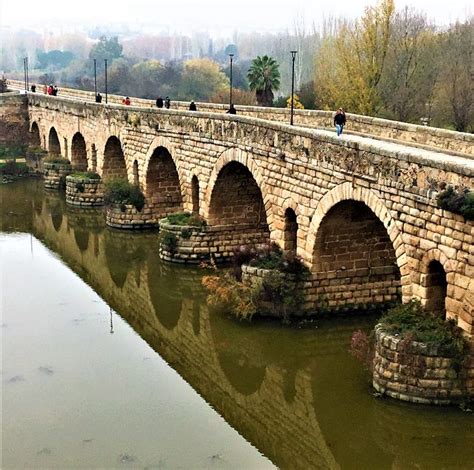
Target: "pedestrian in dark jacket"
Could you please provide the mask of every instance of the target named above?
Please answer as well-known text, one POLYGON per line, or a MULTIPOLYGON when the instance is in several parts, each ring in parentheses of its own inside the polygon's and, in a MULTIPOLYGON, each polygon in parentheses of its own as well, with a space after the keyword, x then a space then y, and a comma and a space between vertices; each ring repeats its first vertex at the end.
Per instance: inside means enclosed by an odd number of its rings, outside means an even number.
POLYGON ((232 103, 226 113, 235 115, 236 113, 236 109, 234 105, 232 103))
POLYGON ((159 108, 163 108, 164 102, 161 96, 159 96, 156 100, 156 106, 159 108))
POLYGON ((189 106, 189 110, 192 111, 197 111, 197 109, 196 105, 194 101, 191 101, 190 105, 189 106))
POLYGON ((31 92, 35 93, 36 91, 36 85, 34 84, 32 85, 31 86, 31 92))
POLYGON ((339 136, 343 133, 343 129, 346 122, 346 118, 344 110, 340 107, 336 112, 335 116, 334 117, 334 124, 336 128, 337 136, 339 136))
POLYGON ((97 103, 101 103, 102 101, 102 95, 99 93, 98 92, 95 98, 95 102, 97 103))
POLYGON ((170 104, 171 102, 169 97, 167 96, 165 99, 165 100, 164 104, 166 109, 170 109, 170 104))

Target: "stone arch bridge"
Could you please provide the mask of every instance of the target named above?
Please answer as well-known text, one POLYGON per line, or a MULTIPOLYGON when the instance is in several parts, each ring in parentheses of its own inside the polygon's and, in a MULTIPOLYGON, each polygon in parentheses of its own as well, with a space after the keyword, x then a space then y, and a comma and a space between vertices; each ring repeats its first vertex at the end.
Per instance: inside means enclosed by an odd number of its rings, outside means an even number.
POLYGON ((241 115, 231 116, 216 112, 221 110, 200 106, 201 112, 191 112, 180 109, 160 110, 144 106, 98 105, 76 96, 54 97, 28 93, 28 115, 32 139, 47 150, 69 159, 76 168, 97 171, 105 179, 121 175, 140 185, 146 197, 145 212, 152 221, 171 213, 184 210, 196 212, 206 220, 216 242, 210 251, 220 251, 224 257, 241 244, 274 241, 287 251, 298 254, 311 269, 312 275, 307 287, 308 301, 313 305, 339 307, 417 298, 453 318, 468 335, 474 335, 474 225, 461 216, 438 209, 435 195, 448 184, 460 188, 474 189, 473 136, 431 129, 431 136, 444 138, 424 140, 425 144, 416 144, 417 137, 430 131, 412 125, 411 134, 403 134, 402 123, 391 123, 399 142, 365 135, 347 135, 338 139, 333 132, 308 126, 290 126, 258 108, 249 108, 241 115), (437 150, 426 149, 426 142, 437 150))

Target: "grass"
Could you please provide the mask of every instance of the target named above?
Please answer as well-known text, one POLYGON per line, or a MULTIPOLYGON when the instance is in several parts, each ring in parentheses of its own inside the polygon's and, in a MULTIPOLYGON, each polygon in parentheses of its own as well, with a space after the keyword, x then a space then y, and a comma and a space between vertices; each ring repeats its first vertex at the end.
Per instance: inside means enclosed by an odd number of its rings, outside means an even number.
POLYGON ((166 217, 167 222, 171 225, 182 226, 187 226, 202 227, 206 225, 206 222, 197 215, 186 212, 181 212, 183 213, 178 213, 172 214, 166 217))
POLYGON ((21 176, 29 173, 29 169, 25 163, 16 162, 9 160, 11 161, 4 161, 0 162, 0 174, 7 176, 21 176))
POLYGON ((443 318, 428 311, 422 307, 419 301, 412 300, 410 303, 398 305, 390 310, 380 318, 380 322, 384 330, 390 334, 398 335, 403 339, 407 339, 439 347, 440 352, 452 356, 464 355, 467 351, 468 345, 460 328, 456 326, 455 322, 451 320, 447 321, 443 318))
POLYGON ((467 220, 474 220, 474 192, 465 189, 456 191, 452 186, 448 186, 445 190, 440 193, 437 198, 437 202, 439 207, 445 210, 462 215, 467 220))
POLYGON ((99 180, 101 179, 100 175, 94 172, 90 172, 88 171, 84 172, 80 171, 75 171, 77 172, 73 172, 70 176, 77 178, 93 180, 99 180))

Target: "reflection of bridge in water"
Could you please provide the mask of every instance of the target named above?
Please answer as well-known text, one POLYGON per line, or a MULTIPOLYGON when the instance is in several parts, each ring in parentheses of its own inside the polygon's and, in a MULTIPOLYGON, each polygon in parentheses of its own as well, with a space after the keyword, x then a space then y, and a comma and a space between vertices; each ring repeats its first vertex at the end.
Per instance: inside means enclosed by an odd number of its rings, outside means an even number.
MULTIPOLYGON (((351 322, 314 331, 253 326, 248 328, 207 312, 199 280, 200 272, 162 264, 156 256, 155 239, 145 235, 132 235, 114 232, 103 228, 101 213, 72 210, 67 207, 57 194, 46 194, 44 198, 34 197, 20 209, 31 213, 32 232, 57 254, 115 310, 214 408, 242 435, 278 466, 284 468, 345 468, 349 467, 372 468, 376 461, 378 468, 403 468, 418 463, 435 463, 440 450, 439 443, 448 434, 445 415, 411 416, 406 407, 375 400, 366 390, 355 396, 351 386, 365 387, 366 380, 353 380, 363 373, 347 355, 347 341, 355 325, 351 322)), ((444 461, 451 458, 454 465, 457 461, 456 454, 467 448, 474 437, 472 430, 461 429, 458 435, 462 437, 450 443, 450 456, 443 455, 444 461)), ((29 229, 28 216, 12 220, 19 230, 29 229)))

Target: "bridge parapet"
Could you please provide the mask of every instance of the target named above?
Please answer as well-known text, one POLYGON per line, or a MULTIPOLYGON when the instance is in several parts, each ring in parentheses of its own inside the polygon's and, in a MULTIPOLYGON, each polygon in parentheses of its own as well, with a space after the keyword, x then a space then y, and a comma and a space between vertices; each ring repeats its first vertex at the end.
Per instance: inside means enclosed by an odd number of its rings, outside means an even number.
MULTIPOLYGON (((379 139, 386 139, 404 142, 408 145, 436 149, 450 153, 459 154, 474 158, 474 135, 437 128, 347 113, 348 122, 346 127, 349 132, 364 136, 372 136, 379 139)), ((333 129, 333 112, 321 110, 295 110, 295 124, 301 126, 328 129, 333 129)), ((289 110, 284 108, 270 108, 254 106, 244 106, 238 105, 238 114, 272 121, 289 122, 289 110)), ((87 91, 69 88, 61 88, 59 96, 66 96, 85 101, 94 101, 94 93, 87 91)), ((223 113, 229 108, 227 104, 207 103, 200 102, 196 104, 201 112, 223 113)), ((141 99, 133 97, 132 104, 140 107, 151 108, 155 106, 154 100, 141 99)), ((189 103, 181 101, 172 101, 172 109, 188 110, 189 103)), ((123 97, 118 95, 109 94, 108 99, 110 104, 121 104, 123 97)), ((24 85, 21 81, 9 80, 10 87, 17 89, 23 89, 24 85)))

